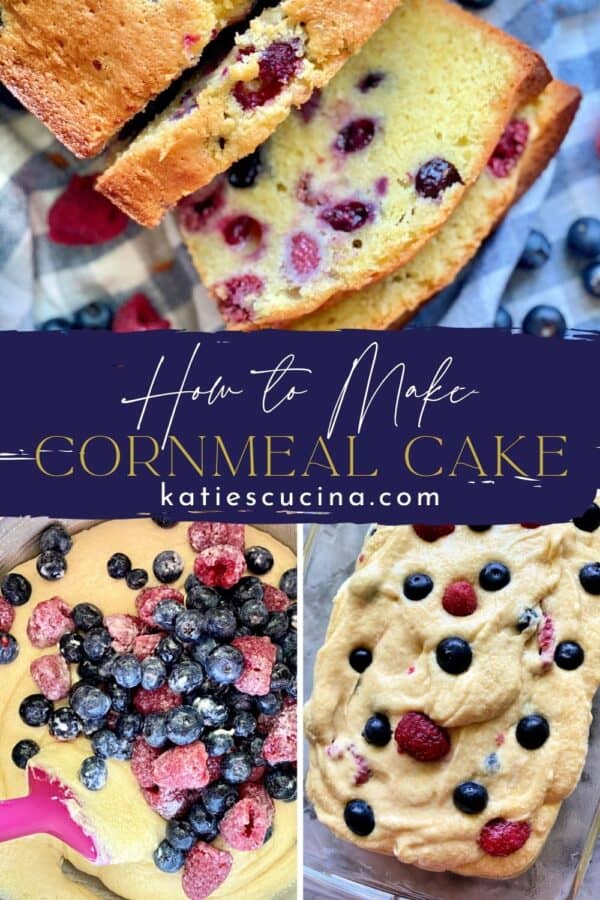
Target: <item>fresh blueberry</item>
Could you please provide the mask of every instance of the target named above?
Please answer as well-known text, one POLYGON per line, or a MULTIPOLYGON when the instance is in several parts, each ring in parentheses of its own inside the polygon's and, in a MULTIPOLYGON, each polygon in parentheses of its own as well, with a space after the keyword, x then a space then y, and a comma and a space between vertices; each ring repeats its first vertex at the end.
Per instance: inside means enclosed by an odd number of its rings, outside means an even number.
POLYGON ((198 839, 197 833, 189 821, 184 820, 172 819, 167 823, 166 836, 168 843, 177 850, 185 852, 189 851, 194 845, 198 839))
POLYGON ((226 705, 218 701, 211 697, 199 697, 193 701, 193 706, 200 718, 203 725, 209 727, 217 727, 226 723, 229 713, 226 705))
POLYGON ((171 710, 167 713, 166 726, 167 737, 173 743, 180 746, 191 744, 198 739, 202 731, 202 723, 200 717, 196 711, 192 706, 183 705, 171 710))
POLYGON ((156 866, 160 871, 167 873, 174 873, 178 871, 183 867, 185 860, 185 856, 183 852, 173 847, 167 840, 163 840, 158 846, 153 854, 153 859, 156 866))
POLYGON ((145 740, 152 748, 161 748, 167 743, 166 714, 158 712, 159 713, 149 713, 144 719, 142 731, 145 740))
POLYGON ((32 589, 30 583, 26 577, 18 573, 9 573, 3 580, 1 586, 1 592, 3 597, 13 606, 21 606, 28 602, 30 598, 32 589))
POLYGON ((106 330, 110 329, 113 317, 113 311, 110 305, 103 301, 96 301, 90 303, 76 311, 74 315, 74 323, 76 328, 81 329, 106 330))
POLYGON ((124 654, 118 654, 114 659, 112 665, 112 675, 116 682, 122 687, 131 689, 140 685, 142 673, 141 662, 131 653, 124 654))
POLYGON ((468 643, 461 638, 453 636, 440 641, 436 649, 436 656, 437 662, 441 669, 449 674, 456 675, 463 673, 469 668, 472 660, 472 651, 468 643))
POLYGON ((257 545, 246 548, 245 555, 246 563, 249 571, 257 575, 263 575, 270 571, 274 564, 274 559, 272 554, 267 548, 257 545))
POLYGON ((63 317, 54 317, 43 322, 37 326, 38 330, 47 332, 60 331, 70 331, 73 327, 72 321, 63 317))
POLYGON ((257 696, 255 700, 256 705, 262 714, 269 716, 275 715, 282 709, 282 699, 276 694, 270 692, 265 695, 257 696))
POLYGON ((70 701, 71 706, 77 715, 83 720, 98 719, 106 715, 109 711, 111 707, 111 699, 106 693, 96 686, 84 683, 81 683, 71 692, 70 701))
POLYGON ((49 551, 55 551, 66 556, 72 547, 73 542, 72 538, 60 523, 53 523, 46 528, 41 534, 39 540, 40 551, 44 552, 49 551))
POLYGON ((199 664, 187 659, 184 659, 173 666, 172 670, 168 678, 168 684, 170 689, 175 693, 188 693, 201 685, 204 677, 202 668, 199 664))
POLYGON ((159 641, 155 649, 155 654, 164 664, 167 668, 171 666, 180 659, 183 652, 183 647, 173 636, 167 635, 159 641))
POLYGON ((123 579, 131 569, 131 561, 127 555, 123 553, 117 552, 110 557, 107 563, 107 569, 110 577, 116 579, 123 579))
POLYGON ((243 576, 231 590, 231 597, 236 604, 241 605, 245 602, 251 599, 255 599, 262 600, 264 595, 264 588, 262 583, 258 577, 254 576, 243 576))
POLYGON ((220 684, 229 684, 234 682, 241 676, 244 666, 244 658, 241 652, 236 648, 230 645, 226 644, 217 647, 210 653, 206 659, 205 666, 207 675, 220 684))
POLYGON ((156 517, 152 517, 152 521, 159 527, 165 529, 169 529, 177 525, 177 521, 167 517, 163 516, 156 517))
POLYGON ((372 652, 366 648, 360 647, 353 649, 349 655, 349 662, 351 667, 356 671, 360 673, 364 672, 371 664, 372 660, 372 652))
POLYGON ((67 663, 74 664, 81 662, 84 656, 83 649, 83 638, 76 632, 67 632, 60 637, 59 644, 60 652, 67 663))
POLYGON ((366 801, 358 799, 353 799, 346 804, 344 811, 344 820, 350 831, 359 836, 364 837, 369 835, 373 830, 375 826, 375 820, 372 808, 366 801))
POLYGON ((262 635, 269 637, 272 641, 277 641, 284 637, 289 629, 289 618, 285 612, 272 612, 262 630, 262 635))
POLYGON ((525 334, 541 337, 562 337, 566 332, 567 327, 566 322, 561 312, 555 307, 547 305, 539 305, 532 308, 527 314, 523 320, 522 325, 522 329, 525 334))
POLYGON ((360 80, 357 86, 362 93, 367 93, 380 85, 385 80, 385 73, 383 72, 374 71, 368 73, 360 80))
POLYGON ((89 790, 94 791, 101 790, 105 786, 107 779, 107 769, 105 760, 96 756, 92 756, 83 760, 79 772, 79 778, 83 785, 89 790))
POLYGON ((596 260, 588 265, 583 271, 582 274, 583 283, 586 290, 590 295, 596 298, 600 298, 600 260, 596 260))
POLYGON ((37 727, 47 724, 53 711, 53 703, 41 694, 33 694, 24 698, 19 707, 19 716, 28 726, 37 727))
POLYGON ((230 784, 241 784, 246 782, 251 774, 253 766, 253 762, 249 755, 241 751, 235 751, 225 755, 222 760, 222 764, 221 771, 223 780, 230 784))
POLYGON ((80 603, 75 606, 72 611, 72 617, 77 630, 85 632, 89 632, 93 629, 101 627, 103 623, 103 616, 101 610, 95 605, 88 603, 80 603))
POLYGON ((118 713, 122 713, 127 711, 131 704, 131 695, 129 690, 113 682, 112 682, 106 687, 111 700, 111 710, 118 713))
POLYGON ((15 660, 19 653, 19 645, 15 637, 11 634, 4 631, 0 631, 0 665, 9 664, 15 660))
POLYGON ((175 622, 175 636, 183 643, 196 643, 202 635, 206 628, 204 614, 198 610, 181 610, 175 622))
POLYGON ((582 257, 592 258, 600 255, 600 219, 589 217, 583 217, 574 221, 570 227, 567 236, 567 247, 575 254, 582 257))
POLYGON ((516 737, 518 742, 524 749, 531 750, 539 749, 546 741, 550 735, 550 730, 548 722, 546 718, 537 714, 533 714, 521 718, 517 725, 516 732, 516 737))
POLYGON ((566 670, 574 670, 584 663, 584 652, 582 647, 577 642, 571 641, 562 641, 557 645, 554 656, 554 661, 559 668, 566 670))
POLYGON ((474 781, 466 781, 456 787, 453 793, 453 801, 455 806, 462 812, 469 815, 477 814, 481 812, 486 808, 488 801, 488 792, 484 786, 474 781))
POLYGON ((269 616, 269 612, 264 602, 256 599, 251 599, 242 604, 239 611, 239 619, 245 625, 251 628, 259 628, 267 623, 269 616))
POLYGON ((582 567, 579 573, 579 579, 582 586, 587 593, 595 596, 600 595, 600 562, 593 562, 587 564, 582 567))
POLYGON ((367 743, 377 746, 385 746, 391 740, 391 727, 388 717, 382 714, 375 714, 368 719, 363 730, 362 734, 367 743))
POLYGON ((175 551, 169 549, 158 554, 153 561, 153 572, 155 576, 160 582, 168 584, 177 580, 182 574, 184 565, 181 556, 175 551))
POLYGON ((407 599, 413 601, 419 601, 427 597, 433 588, 433 581, 428 575, 421 573, 414 573, 405 579, 403 587, 404 594, 407 599))
POLYGON ((250 737, 255 733, 257 726, 256 718, 248 711, 238 711, 233 718, 231 725, 235 736, 244 738, 246 737, 250 737))
POLYGON ((141 590, 147 583, 148 579, 148 575, 147 571, 141 568, 133 568, 125 575, 125 580, 128 587, 133 590, 141 590))
POLYGON ((188 814, 188 819, 194 830, 203 840, 210 839, 217 827, 216 819, 208 813, 202 802, 197 802, 191 808, 188 814))
POLYGON ((523 251, 518 263, 518 267, 531 270, 539 268, 546 263, 550 256, 552 248, 546 236, 538 230, 532 229, 529 234, 523 251))
POLYGON ((497 328, 510 331, 513 326, 513 322, 511 314, 507 311, 505 307, 501 306, 497 310, 494 322, 494 327, 497 328))
POLYGON ((494 561, 487 564, 481 569, 479 576, 479 583, 482 589, 489 591, 497 591, 502 589, 507 586, 510 581, 510 572, 507 566, 499 562, 494 561))
POLYGON ((239 189, 249 188, 253 186, 261 170, 261 165, 260 148, 249 155, 235 162, 230 168, 227 176, 229 184, 234 188, 239 189))
POLYGON ((21 769, 25 769, 29 760, 35 756, 39 752, 40 748, 36 742, 28 739, 24 739, 15 744, 11 752, 11 758, 15 765, 21 769))
POLYGON ((101 627, 91 629, 84 637, 83 645, 84 652, 87 658, 94 662, 100 661, 111 647, 112 639, 110 634, 106 628, 101 627))
POLYGON ((284 572, 280 578, 279 587, 290 599, 297 599, 297 570, 295 567, 284 572))
POLYGON ((144 721, 142 714, 138 712, 128 712, 122 714, 117 721, 115 729, 118 736, 128 741, 135 739, 141 732, 144 721))
POLYGON ((232 732, 224 729, 218 729, 203 735, 203 742, 209 756, 213 757, 222 756, 230 752, 234 746, 234 738, 232 732))
POLYGON ((51 715, 48 723, 50 734, 58 740, 63 741, 69 741, 74 739, 80 734, 82 727, 81 721, 74 711, 70 707, 66 706, 54 711, 51 715))
POLYGON ((220 641, 227 641, 231 639, 235 636, 237 628, 236 618, 233 612, 226 607, 220 607, 206 611, 205 616, 205 630, 208 635, 220 641))
POLYGON ((146 690, 155 690, 161 687, 165 683, 167 675, 166 667, 162 660, 154 656, 149 656, 144 659, 141 664, 142 671, 141 678, 141 686, 146 690))
POLYGON ((206 786, 201 792, 202 803, 209 814, 216 817, 222 817, 226 811, 234 805, 238 799, 238 790, 230 784, 220 781, 215 781, 206 786))
POLYGON ((423 164, 416 173, 414 183, 417 194, 424 198, 437 200, 443 192, 456 184, 464 184, 458 171, 452 163, 440 157, 434 157, 423 164))
POLYGON ((574 525, 579 529, 585 532, 591 533, 597 530, 600 525, 600 508, 596 503, 592 503, 581 516, 575 517, 573 519, 574 525))
POLYGON ((292 679, 292 674, 289 668, 285 665, 281 663, 276 663, 273 667, 271 677, 270 690, 276 692, 285 691, 289 686, 292 679))
POLYGON ((214 589, 201 584, 195 576, 191 576, 192 580, 190 583, 186 582, 186 605, 188 609, 196 609, 202 611, 214 608, 221 602, 221 595, 214 589))
POLYGON ((61 579, 65 575, 67 568, 67 563, 63 554, 54 550, 48 550, 41 553, 36 561, 36 568, 41 577, 47 580, 56 580, 61 579))

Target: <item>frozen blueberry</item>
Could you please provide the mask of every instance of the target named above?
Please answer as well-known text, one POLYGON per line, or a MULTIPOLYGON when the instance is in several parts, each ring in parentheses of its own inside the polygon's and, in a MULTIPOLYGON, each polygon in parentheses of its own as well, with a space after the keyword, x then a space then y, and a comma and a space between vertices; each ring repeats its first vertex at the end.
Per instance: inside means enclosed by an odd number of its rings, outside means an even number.
POLYGON ((207 627, 205 621, 205 614, 197 610, 181 610, 175 622, 175 635, 182 643, 194 643, 198 641, 207 627))
POLYGON ((266 548, 261 546, 255 545, 246 549, 245 554, 246 563, 249 571, 257 575, 264 575, 272 569, 274 562, 273 554, 266 548))
POLYGON ((95 755, 101 759, 116 758, 119 752, 120 741, 116 733, 108 729, 101 729, 92 736, 92 745, 95 755))
POLYGON ((582 279, 585 290, 592 296, 596 298, 600 298, 600 260, 596 260, 585 267, 582 273, 582 279))
POLYGON ((204 840, 211 837, 217 827, 216 819, 208 813, 202 802, 197 802, 191 808, 188 814, 188 820, 196 833, 204 840))
POLYGON ((200 717, 202 724, 209 727, 216 727, 226 723, 229 715, 227 705, 208 696, 206 697, 200 697, 194 700, 192 705, 200 717))
POLYGON ((567 236, 567 245, 570 250, 578 256, 590 258, 600 256, 600 219, 589 217, 583 217, 574 221, 570 227, 567 236))
POLYGON ((93 628, 84 636, 83 645, 84 652, 87 658, 94 662, 100 661, 111 647, 112 639, 107 629, 102 626, 97 628, 93 628))
POLYGON ((186 607, 189 609, 196 609, 202 611, 217 607, 222 599, 217 590, 208 587, 202 584, 193 575, 189 587, 186 581, 186 607))
POLYGON ((144 721, 144 717, 141 713, 133 711, 124 713, 117 720, 115 729, 118 736, 128 741, 137 737, 141 732, 144 721))
POLYGON ((159 641, 155 649, 156 656, 163 662, 166 667, 170 667, 181 658, 183 651, 182 645, 172 635, 167 635, 159 641))
POLYGON ((449 674, 457 675, 462 673, 469 669, 472 659, 472 651, 467 641, 459 637, 451 636, 440 641, 436 649, 436 660, 441 669, 449 674))
POLYGON ((550 734, 550 730, 548 722, 546 718, 537 714, 533 714, 521 718, 517 725, 516 732, 516 737, 519 744, 524 748, 528 750, 535 750, 540 748, 546 741, 550 734))
POLYGON ((117 552, 110 557, 107 563, 107 569, 110 577, 116 579, 123 579, 131 569, 131 561, 127 555, 123 553, 117 552))
POLYGON ((241 784, 247 781, 251 774, 253 766, 253 761, 248 754, 241 751, 235 751, 225 755, 222 760, 222 777, 224 781, 230 784, 241 784))
POLYGON ((368 719, 363 730, 362 734, 367 743, 377 746, 385 746, 391 740, 391 729, 388 717, 382 714, 375 714, 368 719))
POLYGON ((238 791, 234 786, 223 781, 216 781, 205 787, 201 792, 201 796, 204 807, 209 814, 220 818, 230 808, 238 801, 238 791))
POLYGON ((13 606, 20 606, 25 604, 30 598, 32 589, 30 583, 26 577, 18 573, 9 573, 3 580, 1 586, 1 592, 3 597, 13 606))
POLYGON ((518 263, 518 267, 531 270, 536 269, 545 264, 550 257, 552 248, 546 236, 538 230, 532 229, 529 234, 523 251, 518 263))
POLYGON ((446 190, 456 184, 464 184, 455 165, 440 157, 434 157, 420 167, 415 178, 415 190, 421 197, 436 200, 446 190))
POLYGON ((256 734, 247 739, 242 739, 240 742, 240 749, 242 749, 249 754, 255 766, 261 766, 266 764, 266 761, 263 756, 263 748, 265 738, 261 735, 256 734))
POLYGON ((83 637, 76 632, 67 632, 60 637, 59 644, 60 653, 68 664, 75 664, 81 662, 84 656, 83 649, 83 637))
POLYGON ((279 587, 290 599, 297 599, 297 570, 295 567, 284 572, 280 578, 279 587))
POLYGON ((166 667, 162 660, 154 656, 149 656, 144 659, 141 664, 141 686, 146 690, 155 690, 161 687, 165 683, 167 675, 166 667))
POLYGON ((143 723, 142 732, 145 740, 152 748, 160 748, 164 746, 168 740, 166 726, 166 713, 151 713, 146 716, 143 723))
POLYGON ((600 562, 593 562, 587 564, 582 567, 579 573, 579 579, 582 586, 586 592, 592 595, 600 595, 600 562))
POLYGON ((235 636, 237 628, 236 618, 232 610, 225 607, 219 607, 217 608, 208 610, 205 615, 205 630, 208 635, 220 641, 227 641, 231 639, 235 636))
POLYGON ((92 684, 98 684, 103 680, 100 674, 100 670, 99 665, 85 658, 78 664, 77 673, 81 679, 92 684))
POLYGON ((96 756, 92 756, 83 760, 79 772, 79 778, 82 783, 88 790, 95 791, 100 790, 105 786, 107 779, 107 769, 105 760, 96 756))
POLYGON ((194 708, 188 705, 183 705, 168 711, 166 721, 166 730, 168 739, 173 743, 180 746, 191 744, 198 739, 202 731, 202 723, 200 717, 194 708))
POLYGON ((267 622, 262 629, 262 634, 268 637, 273 641, 277 641, 284 637, 289 629, 290 625, 288 615, 284 612, 272 612, 267 622))
POLYGON ((77 630, 85 632, 89 632, 93 629, 101 627, 103 623, 103 615, 100 609, 95 605, 88 603, 80 603, 75 606, 72 611, 72 617, 77 630))
POLYGON ((36 561, 36 568, 41 577, 47 580, 56 580, 60 579, 65 575, 67 568, 67 563, 63 554, 55 550, 48 550, 41 553, 36 561))
POLYGON ((364 672, 371 664, 372 660, 372 652, 366 648, 361 647, 353 649, 349 656, 349 663, 354 670, 360 673, 364 672))
POLYGON ((112 675, 116 682, 122 687, 132 689, 140 684, 142 675, 141 662, 131 653, 117 654, 112 663, 112 675))
POLYGON ((223 729, 217 729, 203 736, 203 740, 207 753, 212 757, 222 756, 230 752, 234 746, 234 738, 231 731, 223 729))
POLYGON ((187 659, 184 659, 174 665, 168 679, 168 684, 171 690, 175 693, 189 693, 202 684, 204 677, 202 668, 199 664, 187 659))
POLYGON ((111 700, 111 709, 115 712, 121 713, 126 711, 129 709, 131 702, 131 692, 126 688, 113 682, 112 682, 106 687, 111 700))
POLYGON ((566 322, 561 312, 555 307, 543 304, 534 307, 529 311, 523 320, 522 325, 522 329, 525 334, 541 337, 563 337, 567 328, 566 322))
POLYGON ((29 760, 35 756, 39 752, 40 748, 38 744, 34 741, 29 739, 24 739, 15 744, 11 752, 11 758, 15 765, 21 769, 25 769, 29 760))
POLYGON ((574 525, 579 529, 585 532, 591 533, 597 530, 600 525, 600 508, 596 503, 592 503, 581 516, 575 517, 573 519, 574 525))
POLYGON ((584 653, 583 649, 577 642, 571 641, 562 641, 557 646, 555 651, 554 660, 558 667, 565 670, 573 670, 579 667, 584 661, 584 653))
POLYGON ((512 316, 505 307, 500 306, 497 310, 494 322, 494 327, 504 330, 510 331, 513 326, 512 316))
POLYGON ((19 716, 28 726, 37 727, 47 724, 53 711, 53 703, 41 694, 32 694, 24 698, 19 707, 19 716))
POLYGON ((125 580, 128 587, 133 590, 141 590, 147 583, 148 579, 148 575, 147 571, 141 568, 133 568, 125 575, 125 580))
POLYGON ((73 740, 80 734, 82 727, 81 721, 74 711, 70 707, 66 706, 54 711, 51 715, 48 723, 50 734, 58 740, 65 741, 73 740))
POLYGON ((15 660, 19 652, 19 645, 15 637, 11 634, 4 631, 0 631, 0 665, 9 664, 15 660))
POLYGON ((109 303, 102 301, 94 301, 77 310, 74 315, 74 326, 79 329, 104 330, 109 330, 113 319, 113 311, 109 303))
POLYGON ((268 716, 276 715, 282 709, 282 699, 275 693, 270 692, 265 695, 257 696, 255 700, 256 705, 261 713, 268 716))
POLYGON ((90 684, 81 683, 73 689, 70 696, 70 702, 71 706, 77 715, 83 720, 98 719, 106 715, 109 711, 111 707, 111 700, 110 696, 98 687, 90 684))
POLYGON ((183 611, 182 604, 172 599, 166 599, 160 601, 154 609, 153 618, 157 626, 164 630, 170 631, 174 630, 176 618, 181 615, 183 611))
POLYGON ((285 691, 289 686, 292 679, 292 674, 289 668, 285 665, 281 663, 276 663, 273 667, 271 677, 270 690, 276 692, 285 691))
POLYGON ((263 585, 259 578, 255 576, 243 576, 231 590, 231 596, 235 603, 240 605, 251 599, 255 599, 262 600, 264 595, 264 590, 263 585))
POLYGON ((251 712, 242 710, 236 713, 232 720, 231 726, 236 737, 250 737, 255 733, 257 725, 256 719, 251 712))
POLYGON ((245 625, 251 628, 259 628, 265 624, 269 618, 269 612, 264 602, 256 599, 251 599, 242 604, 239 611, 239 619, 245 625))
POLYGON ((163 583, 171 583, 177 580, 181 575, 184 567, 182 558, 176 551, 170 550, 165 550, 158 554, 153 561, 153 573, 158 580, 163 583))
POLYGON ((479 576, 479 583, 482 589, 489 591, 497 591, 502 589, 507 586, 510 581, 510 572, 507 566, 499 562, 494 562, 487 563, 481 570, 479 576))
POLYGON ((427 597, 433 588, 433 581, 428 575, 421 573, 414 573, 406 578, 403 586, 404 594, 408 600, 415 601, 419 601, 427 597))
POLYGON ((153 859, 156 866, 160 871, 167 873, 174 873, 178 871, 183 867, 185 860, 185 856, 183 852, 173 847, 167 840, 163 840, 158 846, 153 854, 153 859))
POLYGON ((344 811, 344 820, 350 831, 359 836, 368 836, 373 830, 375 826, 375 820, 372 807, 363 800, 357 799, 353 799, 346 804, 344 811))
POLYGON ((460 811, 469 815, 477 814, 481 812, 486 808, 488 801, 488 792, 484 786, 474 781, 466 781, 456 787, 453 793, 453 800, 454 804, 460 811))
POLYGON ((85 736, 90 737, 98 731, 107 727, 107 717, 103 717, 98 719, 90 719, 82 722, 82 732, 85 736))
POLYGON ((517 630, 519 633, 536 628, 540 620, 540 614, 535 609, 527 607, 520 614, 517 621, 517 630))
POLYGON ((189 851, 194 845, 198 839, 197 833, 189 821, 183 820, 173 819, 167 823, 166 836, 168 843, 177 850, 185 852, 189 851))
POLYGON ((206 657, 205 668, 208 676, 220 684, 230 684, 234 682, 241 676, 244 666, 244 658, 241 652, 237 648, 227 644, 215 647, 215 649, 206 657))
POLYGON ((253 186, 262 168, 260 153, 260 148, 249 155, 239 160, 232 165, 228 172, 228 181, 231 187, 238 189, 245 189, 253 186))
POLYGON ((41 534, 39 540, 39 547, 42 552, 51 551, 55 551, 66 556, 72 547, 73 539, 60 523, 53 523, 46 528, 41 534))

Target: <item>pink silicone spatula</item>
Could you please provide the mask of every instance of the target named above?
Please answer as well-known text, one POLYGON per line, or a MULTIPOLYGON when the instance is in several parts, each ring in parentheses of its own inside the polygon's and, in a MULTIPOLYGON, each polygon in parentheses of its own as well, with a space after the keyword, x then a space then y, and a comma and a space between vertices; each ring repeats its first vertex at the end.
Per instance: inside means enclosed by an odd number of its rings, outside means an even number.
POLYGON ((28 767, 29 796, 0 802, 0 842, 41 833, 49 834, 58 838, 93 863, 100 863, 100 852, 95 842, 70 815, 66 801, 77 802, 71 791, 63 784, 57 780, 51 779, 47 772, 39 768, 28 767))

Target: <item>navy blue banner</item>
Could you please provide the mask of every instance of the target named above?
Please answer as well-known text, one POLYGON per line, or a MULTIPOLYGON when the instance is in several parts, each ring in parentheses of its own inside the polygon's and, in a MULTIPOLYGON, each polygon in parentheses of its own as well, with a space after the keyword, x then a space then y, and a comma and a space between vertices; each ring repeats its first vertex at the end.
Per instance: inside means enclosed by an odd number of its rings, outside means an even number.
POLYGON ((0 440, 0 514, 99 518, 144 515, 263 522, 316 520, 445 523, 547 522, 565 520, 587 507, 600 482, 600 429, 593 375, 598 365, 598 335, 580 334, 576 340, 539 339, 492 330, 421 329, 392 333, 351 332, 322 334, 274 332, 217 335, 161 332, 125 335, 94 333, 1 333, 3 424, 0 440))

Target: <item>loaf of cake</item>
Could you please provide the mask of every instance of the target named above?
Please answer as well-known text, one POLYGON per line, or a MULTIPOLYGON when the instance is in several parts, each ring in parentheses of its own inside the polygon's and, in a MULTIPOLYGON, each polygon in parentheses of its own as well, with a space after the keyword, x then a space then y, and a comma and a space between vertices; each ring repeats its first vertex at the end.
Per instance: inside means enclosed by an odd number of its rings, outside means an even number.
POLYGON ((207 289, 215 296, 229 328, 248 329, 289 320, 312 311, 340 292, 359 289, 397 269, 418 251, 441 227, 482 172, 515 110, 540 93, 551 78, 539 55, 446 0, 406 0, 368 42, 300 112, 291 115, 252 160, 250 177, 238 178, 239 167, 181 203, 178 214, 184 236, 207 289))
POLYGON ((381 329, 402 325, 427 301, 450 283, 475 254, 485 239, 512 205, 541 173, 558 149, 571 124, 580 102, 579 89, 554 80, 537 99, 520 110, 509 124, 495 154, 477 181, 468 191, 458 207, 440 231, 404 266, 386 278, 360 291, 337 299, 307 316, 292 322, 290 328, 297 330, 333 330, 346 328, 381 329))
POLYGON ((0 33, 0 79, 76 156, 87 157, 97 154, 121 127, 199 58, 205 46, 228 24, 244 17, 252 6, 252 0, 114 0, 103 3, 89 2, 71 3, 54 0, 3 0, 0 33))
POLYGON ((339 70, 349 57, 356 53, 401 0, 329 0, 283 0, 251 20, 248 28, 238 35, 230 52, 211 73, 201 72, 185 83, 173 103, 129 144, 120 148, 115 159, 98 181, 98 189, 130 216, 145 226, 153 226, 183 197, 203 187, 238 160, 249 155, 268 138, 289 113, 292 106, 300 107, 339 70))
POLYGON ((519 874, 537 858, 564 800, 577 785, 586 756, 592 697, 600 681, 600 508, 595 504, 572 523, 560 525, 443 526, 381 527, 365 544, 354 573, 335 596, 327 637, 316 662, 313 696, 307 706, 305 720, 311 755, 306 789, 320 820, 341 838, 423 868, 489 878, 507 878, 519 874))

